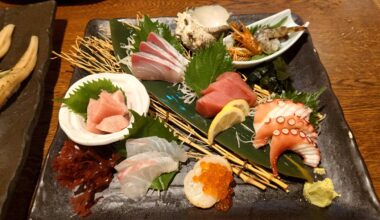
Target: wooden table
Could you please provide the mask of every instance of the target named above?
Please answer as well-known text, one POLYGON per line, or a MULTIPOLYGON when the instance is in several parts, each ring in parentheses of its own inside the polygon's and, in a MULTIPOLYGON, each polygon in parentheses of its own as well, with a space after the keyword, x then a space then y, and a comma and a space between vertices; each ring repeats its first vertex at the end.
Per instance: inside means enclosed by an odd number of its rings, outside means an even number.
MULTIPOLYGON (((353 132, 367 166, 377 193, 380 196, 380 125, 380 75, 380 0, 364 0, 360 1, 350 0, 314 0, 310 1, 304 0, 285 1, 281 0, 268 1, 264 0, 248 1, 224 0, 218 2, 234 14, 273 13, 288 8, 302 17, 303 19, 311 22, 309 30, 313 39, 314 46, 317 50, 330 78, 334 91, 338 98, 343 109, 347 121, 353 132)), ((129 0, 81 1, 77 0, 63 1, 68 3, 58 5, 56 17, 55 32, 53 38, 53 47, 55 51, 68 51, 75 40, 76 36, 82 36, 87 23, 91 19, 99 18, 134 17, 138 11, 151 16, 175 16, 178 11, 182 11, 188 7, 198 6, 208 4, 208 1, 146 0, 129 0)), ((43 111, 35 132, 32 143, 33 149, 39 149, 39 152, 32 152, 27 162, 31 163, 46 155, 53 139, 57 128, 59 104, 52 102, 52 98, 58 98, 63 97, 68 87, 72 74, 73 68, 66 61, 53 60, 46 81, 45 97, 43 111)), ((0 3, 1 7, 14 5, 0 3)))

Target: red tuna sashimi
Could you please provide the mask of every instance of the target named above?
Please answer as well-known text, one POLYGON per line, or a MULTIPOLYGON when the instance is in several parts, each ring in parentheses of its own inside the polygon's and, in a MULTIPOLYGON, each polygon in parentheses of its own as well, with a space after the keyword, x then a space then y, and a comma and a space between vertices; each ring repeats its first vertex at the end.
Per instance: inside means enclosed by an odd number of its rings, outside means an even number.
POLYGON ((212 92, 197 100, 195 110, 201 115, 206 118, 210 118, 215 116, 228 102, 234 99, 227 95, 217 92, 212 92))
POLYGON ((182 64, 186 66, 187 65, 189 61, 183 56, 168 42, 163 38, 153 32, 150 32, 147 38, 147 41, 152 43, 164 50, 174 58, 176 59, 182 64))
POLYGON ((183 82, 183 71, 178 67, 174 65, 168 61, 160 58, 151 54, 143 52, 138 52, 133 54, 132 55, 132 71, 135 76, 140 79, 147 80, 162 80, 174 83, 183 82))
POLYGON ((208 88, 202 91, 202 94, 206 95, 212 92, 217 92, 221 94, 226 94, 237 99, 239 98, 244 99, 248 102, 249 106, 253 107, 256 103, 256 96, 252 89, 250 89, 248 85, 243 81, 241 82, 237 80, 225 79, 223 79, 210 84, 208 88))
POLYGON ((176 58, 174 58, 164 50, 158 46, 150 42, 141 42, 139 47, 139 51, 142 52, 148 53, 156 56, 162 59, 166 60, 170 62, 174 65, 180 68, 181 68, 184 72, 186 68, 185 65, 181 64, 176 58))
POLYGON ((128 127, 129 123, 129 120, 125 117, 121 115, 116 115, 108 117, 107 117, 102 120, 96 127, 96 129, 97 129, 104 132, 111 133, 117 132, 122 130, 127 127, 128 127))
POLYGON ((227 90, 224 88, 230 88, 232 85, 233 89, 227 89, 235 92, 233 93, 238 93, 245 94, 244 96, 246 101, 247 101, 250 106, 254 106, 256 103, 256 95, 253 91, 246 83, 241 77, 239 73, 233 72, 226 72, 222 74, 216 79, 216 82, 210 84, 205 90, 201 91, 202 95, 205 95, 211 92, 216 91, 223 91, 227 90), (239 90, 238 92, 236 91, 239 90))

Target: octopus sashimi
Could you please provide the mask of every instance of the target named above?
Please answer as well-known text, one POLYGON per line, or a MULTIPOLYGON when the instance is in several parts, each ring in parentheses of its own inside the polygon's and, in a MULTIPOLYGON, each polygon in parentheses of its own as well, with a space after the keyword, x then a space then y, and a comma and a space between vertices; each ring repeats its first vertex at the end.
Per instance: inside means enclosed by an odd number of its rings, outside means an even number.
POLYGON ((298 154, 303 157, 305 164, 314 167, 318 166, 320 159, 320 152, 316 145, 310 138, 306 136, 306 134, 298 129, 289 129, 285 128, 280 130, 275 130, 272 137, 270 147, 270 161, 272 169, 274 176, 278 176, 277 161, 281 154, 286 151, 290 150, 298 154))
POLYGON ((302 119, 309 120, 309 117, 312 110, 308 107, 301 103, 295 103, 290 100, 286 100, 276 99, 263 104, 256 107, 254 122, 254 128, 257 133, 260 129, 268 119, 273 119, 281 116, 285 117, 294 115, 298 116, 302 119))
POLYGON ((307 136, 312 137, 316 137, 317 135, 313 126, 308 122, 306 120, 294 115, 283 117, 285 116, 277 116, 279 117, 273 119, 269 118, 268 118, 256 133, 255 137, 253 141, 253 145, 255 148, 259 148, 267 144, 272 136, 273 132, 276 130, 280 130, 286 128, 291 129, 296 128, 306 133, 307 136))
POLYGON ((274 175, 278 176, 277 161, 281 154, 288 150, 293 151, 302 156, 305 164, 314 167, 318 165, 320 161, 320 152, 316 145, 318 135, 313 126, 309 122, 309 118, 312 111, 310 108, 301 103, 296 103, 291 100, 285 100, 277 99, 258 105, 255 112, 254 121, 255 137, 253 141, 253 147, 258 148, 270 143, 270 161, 274 175))

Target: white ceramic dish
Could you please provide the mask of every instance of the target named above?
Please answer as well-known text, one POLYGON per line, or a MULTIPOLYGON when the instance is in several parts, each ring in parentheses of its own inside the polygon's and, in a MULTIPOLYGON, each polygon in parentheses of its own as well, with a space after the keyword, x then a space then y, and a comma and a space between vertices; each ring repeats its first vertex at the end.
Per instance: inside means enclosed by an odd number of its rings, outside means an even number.
MULTIPOLYGON (((121 131, 109 134, 97 134, 90 132, 86 129, 86 124, 84 118, 77 114, 71 111, 66 106, 62 105, 59 112, 59 123, 62 129, 70 139, 79 144, 89 146, 95 146, 109 144, 123 139, 125 135, 128 135, 130 126, 134 120, 132 117, 129 126, 121 131)), ((141 115, 148 112, 150 101, 148 93, 142 83, 135 77, 133 75, 120 73, 121 74, 109 73, 101 73, 87 76, 79 80, 72 85, 65 94, 66 99, 72 92, 81 85, 86 82, 98 79, 108 79, 112 81, 112 83, 122 89, 127 98, 127 103, 128 109, 131 109, 141 115)))
MULTIPOLYGON (((260 59, 247 61, 233 61, 233 65, 237 68, 247 68, 255 66, 266 61, 271 60, 285 52, 289 48, 300 38, 304 31, 300 31, 289 35, 289 38, 285 41, 281 42, 281 46, 279 50, 272 54, 264 57, 260 59)), ((249 27, 253 27, 259 25, 272 25, 277 23, 287 16, 287 19, 282 26, 290 27, 299 25, 292 19, 291 12, 290 8, 285 10, 271 16, 258 21, 246 26, 249 27)), ((234 41, 231 35, 229 35, 222 40, 227 47, 231 47, 233 45, 234 41)), ((309 22, 307 22, 302 25, 308 28, 309 22)))

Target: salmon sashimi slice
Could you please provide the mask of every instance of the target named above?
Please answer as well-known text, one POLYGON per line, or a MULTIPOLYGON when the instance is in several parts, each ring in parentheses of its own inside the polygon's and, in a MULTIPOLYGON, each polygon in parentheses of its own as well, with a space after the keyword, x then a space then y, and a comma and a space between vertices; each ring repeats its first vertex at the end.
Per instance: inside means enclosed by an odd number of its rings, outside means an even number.
POLYGON ((184 73, 181 69, 170 62, 161 58, 148 53, 142 52, 138 52, 133 54, 132 55, 132 71, 135 76, 140 79, 147 80, 162 80, 174 83, 182 82, 184 73))
POLYGON ((97 126, 96 124, 96 129, 97 129, 104 132, 111 133, 117 132, 122 130, 127 127, 128 127, 129 123, 129 121, 125 116, 121 115, 115 115, 113 116, 107 117, 102 120, 97 126))

